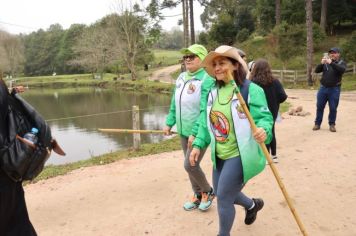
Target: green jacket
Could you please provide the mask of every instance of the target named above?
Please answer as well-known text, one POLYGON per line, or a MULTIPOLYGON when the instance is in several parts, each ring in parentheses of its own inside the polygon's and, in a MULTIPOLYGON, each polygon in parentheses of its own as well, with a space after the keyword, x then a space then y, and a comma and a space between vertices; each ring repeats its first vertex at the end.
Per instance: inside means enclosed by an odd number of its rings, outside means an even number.
POLYGON ((170 127, 177 125, 177 131, 181 136, 188 137, 191 135, 196 136, 198 130, 199 124, 198 122, 200 114, 200 103, 201 99, 202 87, 212 83, 214 79, 208 75, 204 69, 200 69, 194 73, 182 72, 176 80, 176 84, 171 100, 169 112, 166 118, 166 125, 170 127), (186 78, 187 76, 192 76, 188 81, 186 78))
MULTIPOLYGON (((244 182, 246 182, 254 176, 261 172, 265 166, 265 158, 263 152, 258 143, 254 140, 248 120, 241 107, 236 95, 232 98, 231 109, 237 142, 239 149, 243 167, 244 175, 244 182)), ((249 94, 247 103, 248 103, 251 115, 255 122, 257 127, 261 127, 266 131, 267 137, 264 143, 270 143, 272 138, 272 134, 273 118, 271 113, 268 109, 266 98, 262 88, 252 82, 249 87, 249 94)), ((215 137, 213 133, 214 131, 209 119, 208 119, 212 105, 216 98, 217 90, 217 86, 213 86, 207 96, 201 98, 201 107, 205 107, 199 119, 199 125, 198 133, 193 143, 193 147, 201 149, 205 147, 207 142, 211 141, 211 157, 215 169, 216 165, 215 144, 215 137)))

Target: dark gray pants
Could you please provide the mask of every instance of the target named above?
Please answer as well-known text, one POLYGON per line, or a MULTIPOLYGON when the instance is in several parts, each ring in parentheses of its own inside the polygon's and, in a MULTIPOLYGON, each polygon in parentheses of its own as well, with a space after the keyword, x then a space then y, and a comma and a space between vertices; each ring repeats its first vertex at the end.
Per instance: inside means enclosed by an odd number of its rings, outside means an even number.
POLYGON ((216 192, 219 220, 219 236, 229 236, 235 217, 235 204, 242 206, 246 209, 248 209, 253 206, 253 200, 248 197, 243 193, 241 191, 244 185, 243 182, 243 172, 242 165, 240 156, 226 160, 222 160, 216 157, 216 168, 213 172, 213 185, 216 192))
POLYGON ((35 236, 37 235, 29 219, 25 200, 23 187, 21 182, 16 183, 9 179, 0 168, 0 236, 35 236))
POLYGON ((191 152, 192 151, 188 149, 188 138, 182 137, 181 138, 181 144, 182 146, 185 159, 184 162, 184 167, 188 174, 192 187, 192 188, 195 193, 205 192, 209 192, 211 189, 211 187, 207 180, 205 175, 203 171, 200 166, 200 163, 206 151, 206 148, 201 150, 198 160, 195 166, 191 166, 189 161, 189 157, 191 152))

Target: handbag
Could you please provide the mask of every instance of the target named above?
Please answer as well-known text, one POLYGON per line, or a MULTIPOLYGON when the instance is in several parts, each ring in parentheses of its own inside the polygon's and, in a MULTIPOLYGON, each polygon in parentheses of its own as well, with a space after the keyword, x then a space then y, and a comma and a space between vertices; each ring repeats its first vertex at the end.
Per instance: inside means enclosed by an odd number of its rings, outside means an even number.
POLYGON ((65 155, 64 151, 59 146, 56 141, 52 137, 50 127, 40 114, 13 89, 13 92, 8 94, 8 112, 7 116, 8 130, 8 135, 5 141, 5 145, 0 151, 0 166, 9 177, 16 182, 27 180, 33 180, 43 169, 46 162, 50 156, 52 150, 61 155, 65 155), (22 138, 24 134, 30 131, 35 126, 39 131, 37 135, 39 140, 34 145, 22 138))

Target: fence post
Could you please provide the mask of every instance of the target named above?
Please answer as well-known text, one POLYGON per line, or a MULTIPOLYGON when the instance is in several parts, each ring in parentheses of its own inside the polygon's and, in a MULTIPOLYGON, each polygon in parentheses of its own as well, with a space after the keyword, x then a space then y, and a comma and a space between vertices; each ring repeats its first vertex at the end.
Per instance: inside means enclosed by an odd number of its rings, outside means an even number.
POLYGON ((295 70, 294 75, 294 85, 298 84, 297 83, 297 79, 298 73, 297 75, 297 70, 295 70))
MULTIPOLYGON (((135 130, 139 130, 140 128, 139 108, 139 106, 136 105, 132 107, 132 115, 133 129, 135 130)), ((133 136, 133 142, 134 150, 139 150, 140 146, 140 141, 141 141, 140 137, 140 133, 134 133, 133 136)))
POLYGON ((280 70, 280 75, 281 81, 282 83, 284 79, 283 76, 283 70, 284 69, 280 70))
POLYGON ((354 61, 353 66, 353 74, 355 74, 356 72, 356 63, 354 61))

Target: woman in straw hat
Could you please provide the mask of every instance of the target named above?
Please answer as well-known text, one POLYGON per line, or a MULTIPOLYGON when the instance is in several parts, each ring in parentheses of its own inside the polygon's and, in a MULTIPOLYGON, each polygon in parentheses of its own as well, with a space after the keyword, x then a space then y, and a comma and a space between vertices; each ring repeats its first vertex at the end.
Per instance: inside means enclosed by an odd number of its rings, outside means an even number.
POLYGON ((214 85, 208 95, 202 98, 201 103, 201 107, 205 107, 200 118, 200 125, 195 139, 193 143, 193 150, 190 156, 191 165, 194 165, 199 155, 204 144, 209 136, 211 140, 211 158, 213 162, 213 186, 216 192, 219 218, 219 235, 222 236, 230 235, 230 231, 232 227, 235 216, 235 209, 234 204, 241 205, 246 209, 245 224, 250 225, 255 221, 258 211, 261 210, 264 204, 263 200, 258 198, 252 199, 243 194, 241 191, 246 182, 264 169, 265 165, 265 158, 261 149, 258 143, 269 143, 272 137, 272 132, 273 118, 267 106, 265 95, 262 88, 252 83, 246 79, 246 63, 240 56, 236 48, 228 46, 221 46, 208 54, 203 63, 208 73, 216 79, 215 87, 214 85), (257 126, 257 130, 252 134, 249 122, 236 95, 236 86, 241 90, 246 89, 246 85, 248 89, 248 98, 246 102, 248 104, 250 112, 257 126))
POLYGON ((201 66, 202 61, 208 53, 204 46, 198 44, 194 44, 189 47, 181 50, 185 66, 187 71, 180 74, 176 81, 176 86, 171 101, 169 113, 166 119, 166 126, 164 129, 166 135, 170 135, 172 126, 176 124, 177 126, 177 131, 180 136, 185 159, 184 162, 184 167, 188 174, 194 194, 191 200, 186 202, 183 206, 184 210, 190 211, 199 208, 199 210, 204 211, 209 209, 215 196, 212 188, 208 182, 204 173, 199 164, 205 153, 208 142, 202 145, 201 153, 197 157, 197 164, 193 166, 190 165, 189 158, 192 147, 191 145, 195 137, 198 130, 198 124, 196 123, 200 115, 200 103, 202 87, 211 87, 211 84, 214 83, 214 79, 207 74, 205 70, 201 66))

